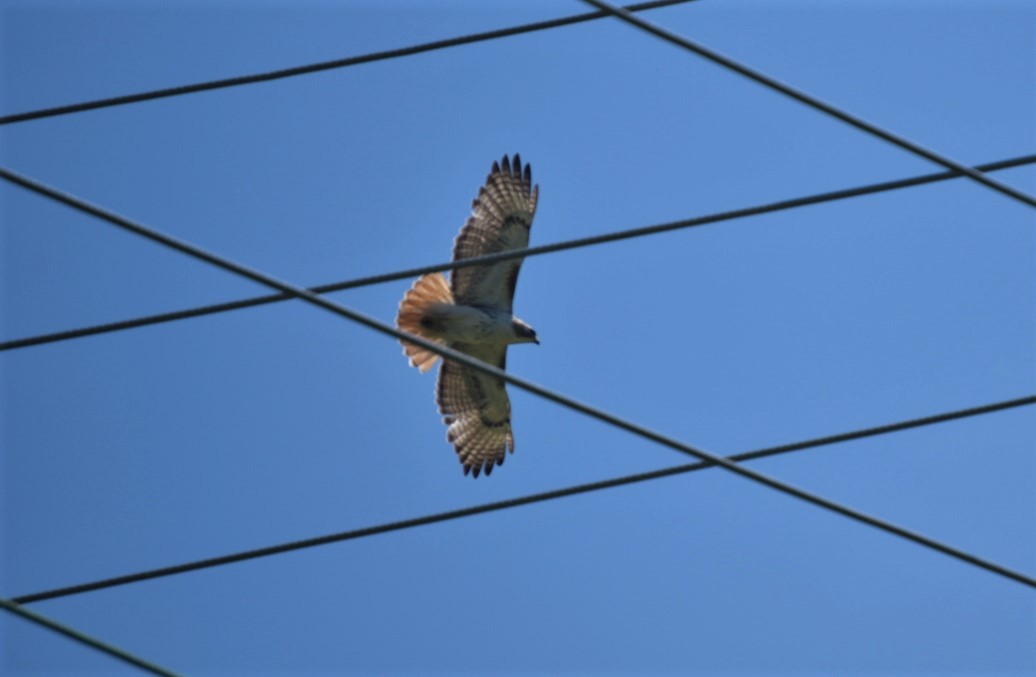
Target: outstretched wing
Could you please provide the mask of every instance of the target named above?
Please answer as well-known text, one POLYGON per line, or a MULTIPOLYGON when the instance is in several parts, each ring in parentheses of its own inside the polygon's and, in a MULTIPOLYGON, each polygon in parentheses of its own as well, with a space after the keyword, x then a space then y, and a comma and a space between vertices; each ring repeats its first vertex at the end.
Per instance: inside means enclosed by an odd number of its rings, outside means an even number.
MULTIPOLYGON (((510 405, 504 381, 446 359, 440 369, 437 384, 437 403, 448 427, 447 440, 453 443, 463 465, 465 475, 471 472, 476 479, 482 470, 489 476, 494 466, 503 464, 506 453, 515 451, 510 421, 510 405)), ((504 369, 507 346, 464 344, 453 344, 454 349, 504 369)))
MULTIPOLYGON (((486 183, 473 203, 471 215, 456 238, 452 259, 459 260, 504 251, 526 248, 538 198, 538 186, 532 186, 531 166, 522 166, 519 154, 515 154, 512 163, 506 155, 499 164, 495 162, 486 183)), ((493 264, 456 269, 452 273, 452 290, 457 304, 498 308, 511 313, 513 296, 522 259, 513 259, 493 264)))

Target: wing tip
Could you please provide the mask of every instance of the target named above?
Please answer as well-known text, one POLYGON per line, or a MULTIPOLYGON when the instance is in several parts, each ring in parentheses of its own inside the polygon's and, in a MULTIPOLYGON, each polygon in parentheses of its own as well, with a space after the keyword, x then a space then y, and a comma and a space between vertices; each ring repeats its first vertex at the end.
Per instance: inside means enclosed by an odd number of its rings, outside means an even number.
MULTIPOLYGON (((477 479, 481 473, 487 477, 491 476, 494 468, 498 466, 502 466, 506 457, 505 455, 475 462, 465 462, 462 458, 460 461, 463 465, 463 476, 471 474, 473 479, 477 479)), ((513 454, 513 448, 509 449, 513 454)))
POLYGON ((510 156, 505 153, 499 161, 494 161, 489 177, 490 179, 497 174, 506 174, 518 179, 531 193, 532 187, 532 173, 531 164, 527 163, 523 165, 520 154, 517 152, 510 156))
POLYGON ((514 453, 514 439, 512 433, 508 431, 500 447, 491 451, 483 447, 474 451, 465 448, 467 442, 448 428, 447 433, 447 441, 453 445, 458 455, 458 461, 462 464, 464 477, 470 474, 476 479, 483 473, 487 478, 491 475, 495 467, 503 465, 508 453, 514 453), (487 457, 487 452, 492 454, 487 457))

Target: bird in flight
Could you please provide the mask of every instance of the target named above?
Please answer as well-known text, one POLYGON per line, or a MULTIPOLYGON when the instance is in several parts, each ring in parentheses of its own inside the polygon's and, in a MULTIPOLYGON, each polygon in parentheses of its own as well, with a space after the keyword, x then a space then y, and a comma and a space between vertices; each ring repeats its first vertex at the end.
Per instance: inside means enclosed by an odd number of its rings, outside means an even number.
MULTIPOLYGON (((512 314, 512 304, 522 258, 453 269, 449 283, 439 271, 419 278, 406 293, 401 303, 397 319, 398 328, 504 369, 508 346, 513 343, 540 343, 532 327, 512 314)), ((446 359, 439 370, 435 400, 447 426, 447 440, 454 445, 465 473, 490 475, 495 465, 503 465, 506 453, 514 451, 510 405, 504 381, 446 359)), ((522 164, 518 153, 511 160, 505 155, 500 163, 495 162, 484 186, 473 201, 472 213, 454 242, 453 261, 527 247, 538 198, 538 186, 532 186, 531 166, 522 164)), ((432 368, 439 356, 412 343, 401 341, 410 364, 424 373, 432 368)))

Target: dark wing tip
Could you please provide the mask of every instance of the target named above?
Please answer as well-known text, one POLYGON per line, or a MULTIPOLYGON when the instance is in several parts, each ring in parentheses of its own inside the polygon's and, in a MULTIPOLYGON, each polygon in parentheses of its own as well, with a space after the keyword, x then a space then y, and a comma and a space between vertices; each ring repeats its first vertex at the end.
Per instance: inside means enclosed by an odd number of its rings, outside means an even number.
MULTIPOLYGON (((502 466, 506 457, 502 457, 479 462, 474 464, 461 461, 463 465, 463 474, 466 476, 471 474, 473 478, 478 478, 483 472, 486 477, 490 476, 496 466, 502 466)), ((513 452, 513 448, 508 450, 513 452)))
POLYGON ((531 194, 532 188, 532 173, 531 164, 527 164, 523 167, 521 161, 520 154, 516 153, 513 160, 514 173, 524 186, 527 192, 531 194))
POLYGON ((515 177, 525 186, 527 191, 531 193, 532 187, 532 172, 530 164, 522 165, 520 153, 515 153, 512 158, 505 154, 500 161, 494 161, 492 169, 488 178, 487 183, 497 174, 505 174, 515 177))

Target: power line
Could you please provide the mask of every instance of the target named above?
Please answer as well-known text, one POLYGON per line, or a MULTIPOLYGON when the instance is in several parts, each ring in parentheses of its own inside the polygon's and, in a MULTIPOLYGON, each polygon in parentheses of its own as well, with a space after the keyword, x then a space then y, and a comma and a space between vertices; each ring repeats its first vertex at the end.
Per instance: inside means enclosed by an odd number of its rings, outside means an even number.
MULTIPOLYGON (((478 33, 362 55, 261 73, 156 90, 1 116, 0 125, 8 124, 151 100, 268 81, 407 56, 468 44, 575 24, 607 17, 607 12, 597 11, 587 13, 478 33)), ((656 0, 626 6, 629 11, 642 11, 695 1, 691 0, 656 0)))
MULTIPOLYGON (((661 233, 827 202, 959 178, 961 174, 954 171, 945 171, 785 200, 673 222, 619 231, 540 246, 414 268, 395 272, 322 285, 309 288, 313 293, 323 294, 403 279, 415 278, 427 273, 550 253, 661 233)), ((0 342, 0 352, 15 349, 208 315, 289 300, 296 298, 286 292, 255 297, 69 330, 0 342)), ((1036 163, 1036 155, 1028 155, 975 166, 982 171, 996 171, 1036 163)))
POLYGON ((788 484, 717 455, 692 446, 594 407, 567 397, 437 343, 400 331, 312 292, 238 263, 229 260, 43 184, 7 169, 0 168, 0 177, 46 197, 107 221, 123 229, 279 291, 297 296, 302 300, 397 339, 412 343, 467 367, 494 377, 553 402, 639 436, 719 466, 731 472, 806 502, 898 536, 1029 586, 1036 589, 1036 579, 985 560, 927 537, 788 484))
MULTIPOLYGON (((973 415, 1036 403, 1036 397, 1028 397, 1017 400, 995 404, 964 411, 972 413, 962 414, 958 412, 954 412, 924 419, 917 419, 925 422, 905 422, 877 428, 834 436, 827 438, 788 445, 735 455, 724 459, 720 457, 714 457, 704 452, 687 447, 690 453, 706 460, 653 472, 646 473, 594 483, 557 491, 544 493, 480 506, 459 510, 401 522, 396 522, 344 533, 305 541, 300 541, 284 546, 275 546, 274 548, 228 556, 238 558, 231 560, 224 558, 215 558, 211 560, 204 560, 205 566, 214 566, 244 559, 248 559, 274 553, 264 551, 277 549, 281 552, 333 542, 388 532, 416 526, 454 519, 465 516, 522 505, 564 496, 593 491, 599 489, 633 483, 702 469, 715 465, 719 465, 751 479, 762 482, 767 485, 811 502, 822 507, 827 507, 850 517, 908 538, 922 544, 976 565, 1016 580, 1032 587, 1036 587, 1036 580, 1019 573, 1000 567, 994 563, 987 562, 967 554, 952 550, 948 546, 944 546, 923 536, 916 535, 889 524, 882 525, 880 521, 847 508, 840 508, 834 503, 822 498, 811 495, 780 483, 775 480, 763 481, 766 476, 756 473, 750 474, 738 471, 723 463, 724 460, 731 461, 742 461, 810 447, 822 445, 869 435, 875 435, 920 425, 925 425, 943 420, 948 420, 966 415, 973 415), (218 562, 215 560, 228 560, 218 562), (247 555, 242 557, 239 555, 247 555)), ((137 658, 117 648, 113 647, 65 626, 59 624, 51 620, 22 608, 16 604, 19 600, 12 601, 0 599, 0 606, 11 612, 51 629, 99 650, 103 651, 154 674, 165 675, 174 675, 177 674, 137 658)), ((728 212, 721 215, 714 215, 710 217, 701 217, 708 220, 697 220, 700 222, 692 223, 696 219, 691 219, 686 222, 679 222, 630 231, 608 234, 594 238, 585 238, 586 241, 574 241, 559 243, 540 248, 534 248, 525 253, 519 254, 522 256, 533 255, 593 244, 612 241, 632 237, 688 227, 750 215, 756 213, 763 213, 800 205, 789 205, 761 211, 750 211, 755 208, 740 211, 749 211, 749 213, 740 214, 735 212, 728 212), (650 230, 653 232, 636 232, 650 230), (735 217, 730 214, 737 214, 735 217)), ((249 305, 254 305, 293 298, 300 298, 309 301, 343 316, 365 324, 370 327, 391 335, 391 331, 386 332, 375 323, 367 323, 359 319, 359 313, 353 313, 354 317, 350 317, 346 312, 353 312, 339 305, 340 310, 344 312, 334 311, 330 305, 319 303, 300 292, 304 291, 290 286, 283 282, 283 286, 274 285, 275 278, 268 278, 269 282, 264 282, 255 276, 251 278, 273 287, 286 290, 284 293, 237 302, 249 305)), ((185 91, 179 91, 173 90, 167 90, 120 98, 129 100, 112 99, 79 105, 84 107, 80 108, 76 106, 66 107, 62 109, 51 109, 43 111, 41 115, 35 116, 31 113, 21 115, 28 115, 36 117, 44 117, 84 110, 127 103, 165 96, 172 96, 183 93, 189 93, 185 91), (148 94, 158 94, 152 97, 148 94)), ((929 159, 952 168, 952 171, 944 173, 946 178, 953 178, 964 174, 971 178, 1010 196, 1036 207, 1036 200, 1024 193, 1012 189, 1008 186, 991 180, 977 172, 961 171, 961 166, 940 161, 938 156, 933 153, 931 157, 923 155, 929 159)), ((225 269, 249 277, 247 269, 236 264, 230 264, 233 268, 220 263, 220 261, 228 262, 213 255, 209 258, 205 258, 203 251, 192 247, 193 251, 174 245, 172 238, 167 238, 156 231, 151 231, 151 235, 133 229, 129 229, 139 234, 177 249, 184 253, 200 258, 225 269), (164 240, 153 236, 161 236, 164 240)), ((612 422, 594 413, 601 410, 593 410, 585 405, 572 406, 571 400, 567 404, 562 396, 548 397, 544 389, 538 389, 543 392, 536 391, 538 387, 531 387, 524 385, 517 379, 512 380, 501 374, 496 375, 509 381, 515 385, 564 405, 608 422, 612 422)), ((405 271, 401 273, 393 273, 386 279, 379 279, 387 276, 379 276, 330 285, 325 287, 336 287, 336 289, 327 289, 326 292, 354 287, 413 276, 412 271, 405 271)), ((32 117, 10 116, 8 117, 0 117, 0 124, 6 124, 10 122, 16 122, 20 119, 32 119, 32 117)), ((670 0, 666 2, 642 3, 646 5, 661 6, 689 1, 687 0, 670 0)), ((208 83, 220 86, 227 87, 258 80, 247 80, 247 82, 235 82, 229 80, 218 83, 208 83)), ((282 70, 280 75, 275 74, 271 77, 263 77, 259 79, 274 79, 302 73, 292 73, 282 70)), ((107 585, 100 585, 92 589, 122 584, 130 581, 123 581, 116 583, 110 583, 120 579, 110 579, 102 582, 107 585)), ((460 266, 448 265, 440 267, 427 267, 426 271, 415 269, 424 272, 429 272, 433 270, 442 270, 460 266)), ((458 362, 467 363, 446 351, 435 351, 458 362)), ((344 65, 354 65, 349 63, 343 63, 338 65, 324 65, 320 68, 316 68, 313 70, 323 70, 328 68, 340 67, 344 65)), ((63 595, 42 593, 43 597, 36 596, 36 600, 57 597, 63 595)), ((12 346, 8 343, 0 343, 0 351, 14 347, 22 347, 17 345, 12 346)), ((470 260, 464 263, 468 265, 477 265, 486 263, 486 261, 470 260)), ((158 574, 154 576, 148 575, 138 580, 181 572, 177 571, 158 574)), ((599 18, 599 16, 581 15, 585 17, 577 20, 586 20, 590 18, 599 18)), ((66 204, 80 209, 84 207, 62 200, 66 204)), ((4 169, 2 178, 13 180, 4 169)), ((104 331, 114 331, 114 329, 103 329, 99 331, 90 331, 89 333, 100 333, 104 331)), ((193 567, 196 562, 186 566, 192 567, 187 571, 196 568, 204 568, 201 566, 193 567)), ((71 592, 66 592, 62 594, 73 594, 77 592, 82 592, 86 590, 75 590, 71 592)), ((92 214, 110 221, 107 217, 102 216, 99 212, 92 214)), ((204 89, 215 89, 217 86, 213 86, 191 91, 200 91, 204 89)), ((479 364, 468 364, 472 368, 478 368, 479 364)), ((315 288, 311 291, 325 292, 320 288, 315 288)), ((493 370, 482 369, 482 371, 493 374, 493 370)), ((666 443, 659 435, 656 441, 666 443)), ((864 191, 856 194, 864 194, 877 191, 864 191)), ((196 314, 206 314, 210 312, 221 312, 219 311, 208 311, 196 314)), ((518 255, 513 255, 499 258, 512 258, 518 255)), ((979 167, 980 171, 993 171, 979 167)), ((223 306, 231 306, 235 304, 219 304, 223 306)), ((675 448, 679 448, 671 443, 667 445, 675 448)), ((632 432, 637 432, 631 427, 627 427, 632 432)), ((934 177, 931 181, 942 180, 934 177)), ((442 47, 431 47, 428 49, 437 49, 442 47)), ((246 305, 238 305, 234 307, 246 307, 246 305)), ((416 51, 429 51, 426 49, 420 49, 416 51)), ((378 58, 391 58, 388 56, 382 56, 378 58)), ((392 56, 399 56, 403 54, 392 54, 392 56)), ((920 181, 917 183, 925 183, 929 181, 920 181)), ((413 342, 423 345, 421 341, 413 342)), ((183 311, 191 314, 194 311, 183 311)), ((599 4, 588 0, 592 4, 599 4)), ((896 143, 902 147, 907 148, 901 144, 896 143)), ((918 145, 918 149, 925 150, 918 145)), ((154 322, 146 322, 143 324, 149 324, 154 322)), ((818 203, 826 200, 817 200, 818 203)), ((773 203, 777 205, 786 203, 773 203)), ((221 309, 234 309, 229 307, 221 309)), ((136 324, 130 326, 143 326, 136 324)), ((408 340, 413 340, 408 335, 408 340)), ((599 3, 603 6, 607 3, 599 3)), ((256 272, 255 275, 263 275, 256 272)), ((441 46, 452 46, 448 44, 441 46)), ((154 570, 158 571, 168 571, 166 570, 154 570)), ((19 184, 28 187, 26 184, 19 184)), ((484 37, 480 39, 490 39, 484 37)), ((194 315, 185 315, 189 317, 194 315)), ((490 259, 493 257, 485 257, 490 259)), ((136 322, 132 320, 128 322, 136 322)))
POLYGON ((178 674, 133 655, 119 648, 65 625, 59 623, 47 617, 24 608, 14 601, 0 598, 0 607, 31 622, 35 623, 72 639, 151 673, 165 677, 178 677, 178 674))
MULTIPOLYGON (((712 467, 712 463, 700 461, 648 472, 640 473, 443 512, 301 540, 165 567, 15 597, 16 602, 25 604, 78 594, 240 562, 279 554, 433 524, 516 507, 697 471, 712 467)), ((741 462, 870 437, 1036 404, 1036 395, 920 418, 738 454, 726 458, 733 462, 741 462)))
POLYGON ((1036 198, 993 179, 977 171, 866 121, 806 93, 750 68, 732 59, 634 15, 623 8, 612 5, 602 0, 582 0, 586 3, 609 12, 616 17, 655 36, 695 53, 757 82, 877 137, 881 138, 919 156, 958 172, 990 188, 1032 207, 1036 207, 1036 198))

